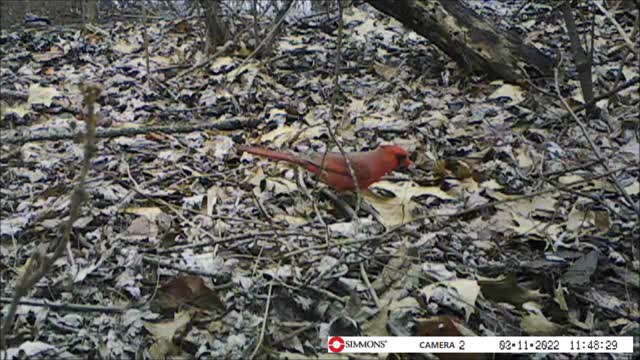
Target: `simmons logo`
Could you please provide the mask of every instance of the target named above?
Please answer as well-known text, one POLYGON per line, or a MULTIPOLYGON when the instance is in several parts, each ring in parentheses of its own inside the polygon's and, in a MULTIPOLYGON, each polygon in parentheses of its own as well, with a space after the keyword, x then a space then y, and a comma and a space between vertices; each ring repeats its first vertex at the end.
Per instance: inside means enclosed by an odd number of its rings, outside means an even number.
POLYGON ((345 345, 344 341, 341 337, 337 336, 333 336, 335 337, 330 338, 328 344, 329 350, 332 352, 340 352, 344 349, 345 345))
POLYGON ((345 348, 350 349, 384 349, 387 344, 387 340, 345 340, 339 336, 334 336, 329 339, 328 343, 328 347, 329 351, 335 353, 343 351, 345 348))

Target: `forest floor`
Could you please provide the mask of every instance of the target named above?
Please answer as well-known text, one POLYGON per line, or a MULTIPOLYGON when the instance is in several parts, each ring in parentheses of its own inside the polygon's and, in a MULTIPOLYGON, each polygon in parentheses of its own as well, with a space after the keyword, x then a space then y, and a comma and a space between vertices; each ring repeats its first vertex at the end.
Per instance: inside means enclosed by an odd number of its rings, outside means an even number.
MULTIPOLYGON (((2 103, 0 172, 2 315, 6 315, 15 290, 70 229, 63 254, 25 296, 6 340, 9 353, 43 357, 162 358, 166 356, 229 358, 348 358, 327 352, 327 335, 409 336, 470 335, 640 335, 639 286, 639 86, 624 89, 598 102, 599 117, 587 119, 582 111, 571 117, 561 100, 575 107, 583 102, 561 13, 538 1, 517 12, 519 1, 476 9, 496 25, 518 30, 527 41, 559 61, 559 79, 538 79, 530 89, 466 73, 429 42, 366 5, 345 9, 342 33, 335 16, 288 19, 269 59, 249 57, 253 34, 240 28, 247 18, 234 18, 231 32, 237 35, 230 52, 206 59, 200 20, 161 19, 148 22, 148 66, 141 21, 104 24, 80 28, 50 26, 3 31, 0 38, 2 103), (301 169, 237 152, 236 145, 247 144, 300 153, 338 151, 333 136, 346 151, 365 151, 390 142, 408 150, 416 167, 398 170, 370 187, 376 195, 338 194, 301 169), (75 136, 92 112, 84 101, 87 83, 100 84, 101 92, 93 106, 99 133, 84 182, 79 183, 87 137, 75 136), (82 202, 77 216, 69 209, 82 202)), ((638 55, 625 46, 618 30, 605 15, 583 7, 578 27, 594 37, 592 74, 596 96, 638 77, 638 55)), ((620 26, 638 45, 638 9, 612 12, 620 26)), ((554 354, 546 358, 569 359, 570 355, 554 354)))

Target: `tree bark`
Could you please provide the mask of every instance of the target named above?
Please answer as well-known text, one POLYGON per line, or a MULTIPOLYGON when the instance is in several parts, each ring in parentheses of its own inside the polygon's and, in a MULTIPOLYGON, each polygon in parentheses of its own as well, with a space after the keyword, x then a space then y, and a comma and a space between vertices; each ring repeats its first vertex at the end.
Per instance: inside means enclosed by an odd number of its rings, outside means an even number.
MULTIPOLYGON (((563 2, 561 8, 565 21, 576 68, 581 86, 583 97, 585 104, 591 103, 594 97, 592 74, 591 76, 592 70, 591 58, 587 56, 580 42, 577 27, 574 18, 570 3, 568 2, 563 2)), ((587 109, 588 115, 593 115, 595 108, 592 104, 587 109)), ((594 35, 592 32, 592 39, 594 35)))
POLYGON ((403 0, 399 1, 377 0, 366 0, 376 9, 396 19, 409 28, 428 39, 465 69, 473 73, 486 73, 493 77, 500 78, 513 83, 524 83, 525 79, 539 76, 552 77, 553 61, 534 47, 524 43, 517 34, 511 31, 497 28, 486 22, 472 10, 467 7, 459 0, 403 0))
POLYGON ((86 23, 95 23, 98 15, 98 0, 84 0, 83 3, 83 21, 86 23))
POLYGON ((230 37, 229 31, 222 18, 222 11, 219 0, 199 0, 204 9, 206 22, 207 32, 208 52, 212 53, 216 51, 216 47, 225 44, 230 37))

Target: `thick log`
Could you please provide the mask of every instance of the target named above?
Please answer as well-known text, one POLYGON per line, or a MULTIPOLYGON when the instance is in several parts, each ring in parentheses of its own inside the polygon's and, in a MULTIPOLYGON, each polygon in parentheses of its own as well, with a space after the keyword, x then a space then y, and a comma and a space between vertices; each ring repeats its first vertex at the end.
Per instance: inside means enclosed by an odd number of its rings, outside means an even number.
POLYGON ((377 0, 367 0, 367 2, 380 11, 396 19, 409 28, 433 42, 440 49, 465 69, 473 73, 486 73, 493 77, 500 78, 513 83, 522 83, 528 78, 552 76, 554 62, 548 57, 533 46, 525 44, 519 36, 512 31, 497 28, 483 19, 459 0, 403 0, 399 1, 377 0))

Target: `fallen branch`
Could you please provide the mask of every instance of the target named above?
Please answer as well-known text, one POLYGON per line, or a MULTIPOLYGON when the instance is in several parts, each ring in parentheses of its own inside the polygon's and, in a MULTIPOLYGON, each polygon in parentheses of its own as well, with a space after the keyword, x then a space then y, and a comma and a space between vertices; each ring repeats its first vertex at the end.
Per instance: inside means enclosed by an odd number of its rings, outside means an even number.
MULTIPOLYGON (((83 312, 117 313, 122 313, 127 309, 118 307, 94 305, 53 303, 46 300, 26 299, 19 300, 19 305, 24 305, 42 307, 46 307, 52 310, 62 311, 83 312)), ((13 298, 5 297, 0 297, 0 303, 10 303, 13 298)))
MULTIPOLYGON (((123 136, 131 136, 158 132, 168 134, 197 132, 198 131, 215 129, 218 130, 235 130, 256 125, 259 120, 251 119, 247 120, 231 119, 227 119, 218 122, 183 126, 160 126, 116 129, 96 131, 95 138, 111 138, 123 136)), ((65 134, 37 135, 25 136, 14 136, 1 139, 2 143, 15 144, 21 144, 38 141, 47 141, 70 140, 80 137, 84 137, 84 133, 78 132, 79 133, 65 134)))

